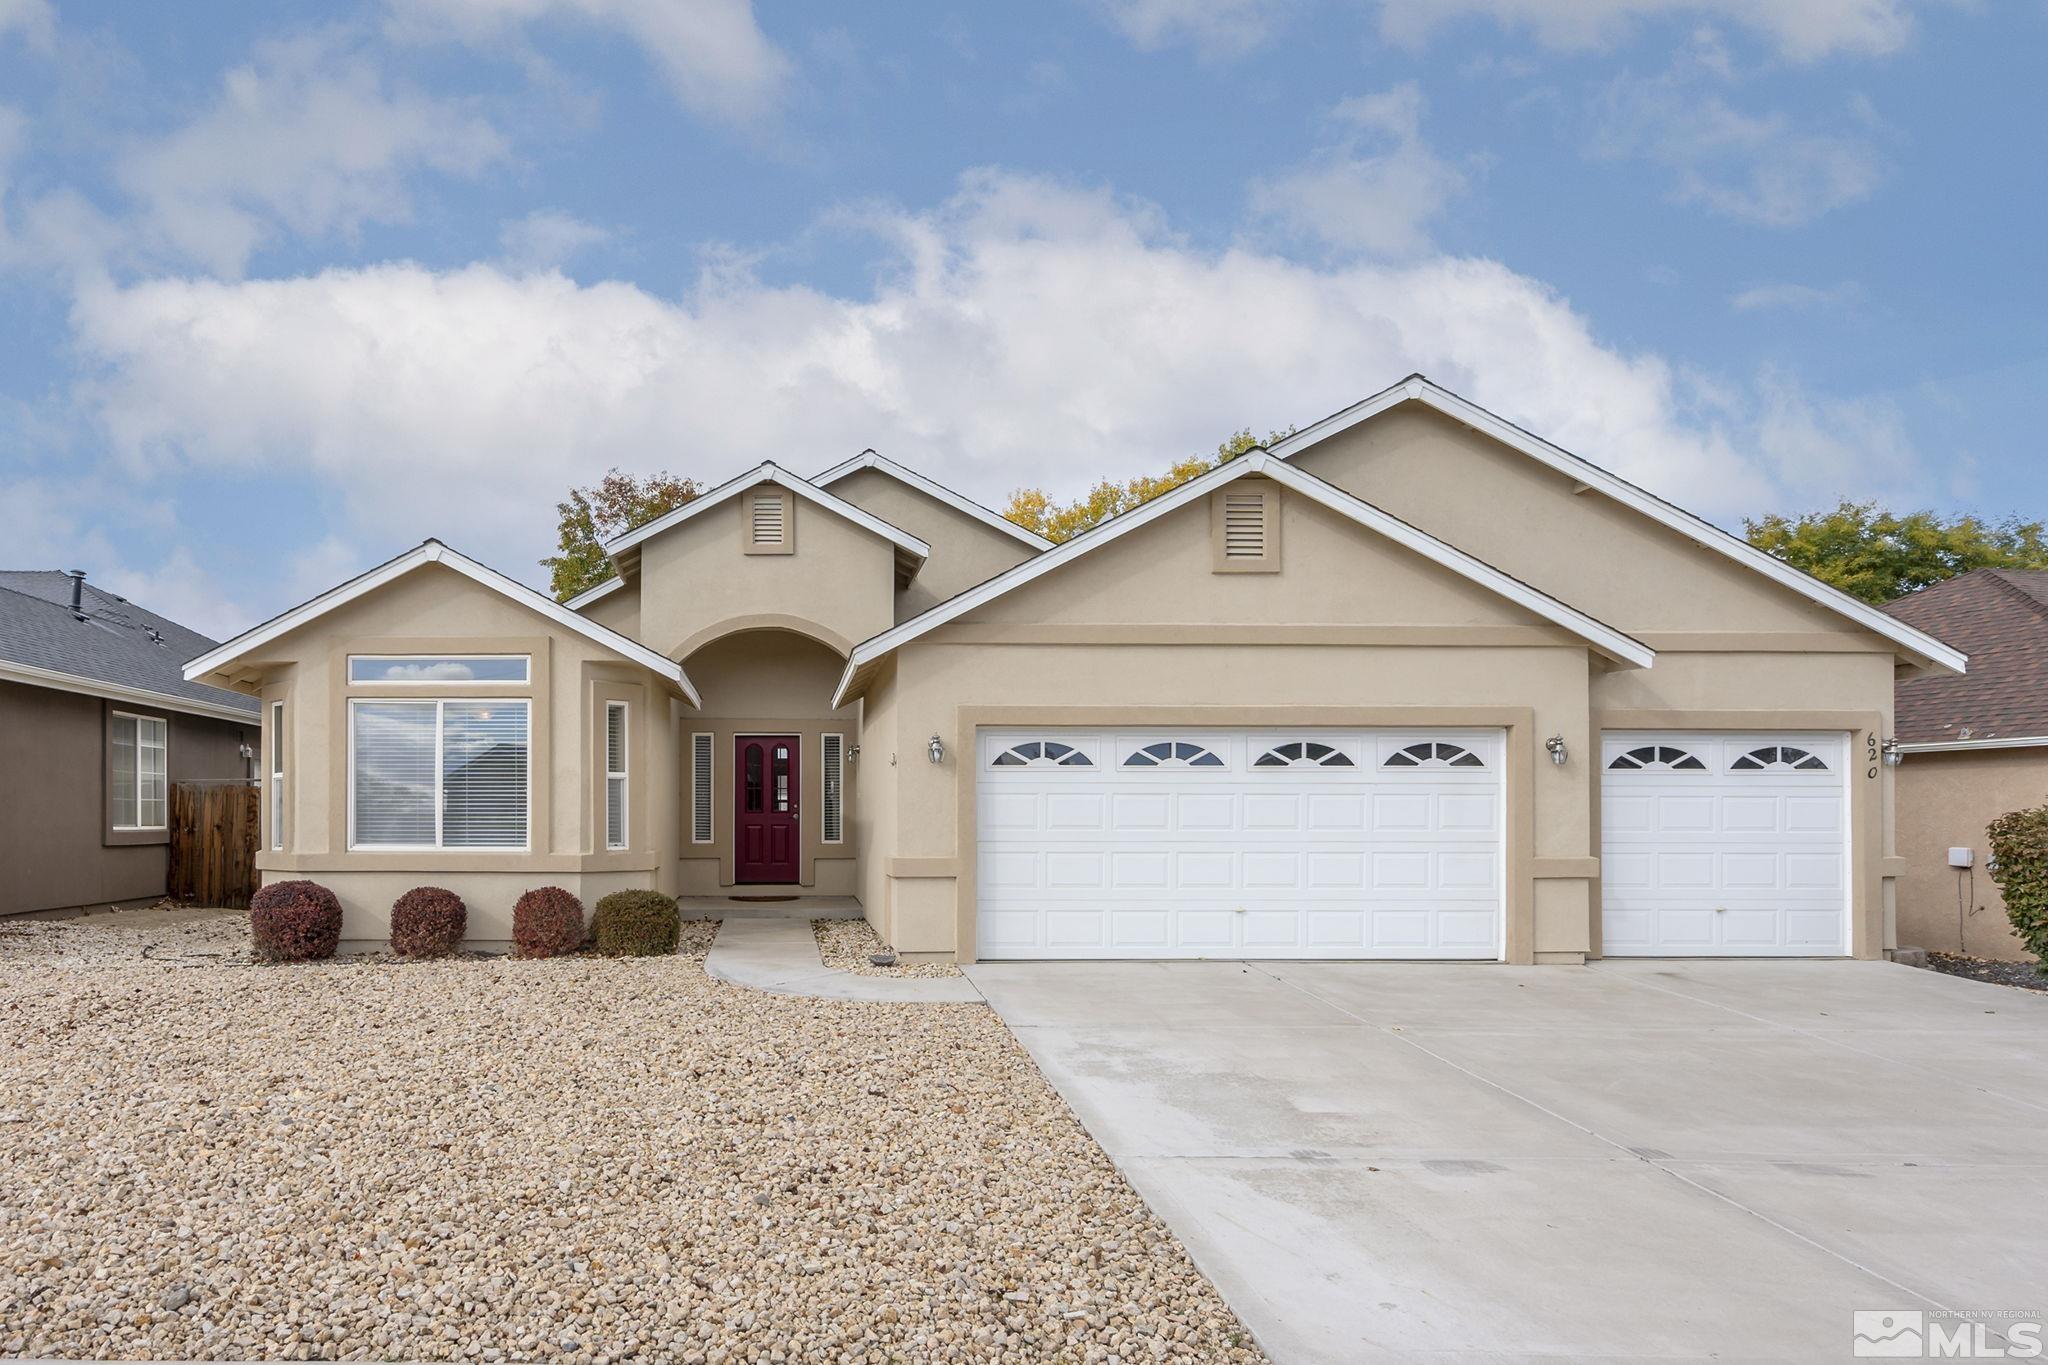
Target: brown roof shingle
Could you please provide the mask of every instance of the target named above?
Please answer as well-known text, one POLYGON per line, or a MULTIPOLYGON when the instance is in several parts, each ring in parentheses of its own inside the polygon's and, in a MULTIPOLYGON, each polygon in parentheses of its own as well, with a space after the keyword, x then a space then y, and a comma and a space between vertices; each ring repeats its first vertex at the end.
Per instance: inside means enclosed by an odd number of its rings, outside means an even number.
POLYGON ((1968 672, 1961 676, 1928 676, 1900 683, 1895 690, 1895 728, 1898 739, 1910 743, 2048 735, 2048 570, 1979 569, 1928 587, 1884 606, 1886 612, 1968 654, 1968 672))

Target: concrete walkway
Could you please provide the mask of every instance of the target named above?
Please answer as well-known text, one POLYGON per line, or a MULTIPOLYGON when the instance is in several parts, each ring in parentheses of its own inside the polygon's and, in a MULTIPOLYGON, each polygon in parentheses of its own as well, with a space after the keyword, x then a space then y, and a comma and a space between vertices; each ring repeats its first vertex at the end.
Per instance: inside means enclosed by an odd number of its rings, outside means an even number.
POLYGON ((1849 1358, 1856 1310, 2048 1309, 2048 996, 1871 961, 1609 961, 1588 968, 1393 964, 1053 963, 977 965, 966 969, 1054 1086, 1280 1365, 1557 1360, 1821 1361, 1849 1358))
POLYGON ((781 914, 725 914, 704 968, 714 978, 778 994, 852 1001, 936 1003, 983 1003, 982 993, 966 978, 891 978, 860 975, 823 965, 811 924, 813 910, 779 907, 781 914))

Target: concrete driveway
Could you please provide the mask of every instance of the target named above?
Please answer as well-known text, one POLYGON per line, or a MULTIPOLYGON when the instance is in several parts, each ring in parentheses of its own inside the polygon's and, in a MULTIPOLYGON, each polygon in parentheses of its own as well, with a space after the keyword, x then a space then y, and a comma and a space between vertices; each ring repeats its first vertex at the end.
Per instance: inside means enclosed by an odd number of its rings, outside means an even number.
POLYGON ((1009 964, 968 971, 1072 1107, 1279 1362, 1625 1357, 1827 1360, 1851 1357, 1852 1309, 2048 1309, 2048 997, 1884 963, 1639 961, 1576 968, 1398 964, 1009 964))

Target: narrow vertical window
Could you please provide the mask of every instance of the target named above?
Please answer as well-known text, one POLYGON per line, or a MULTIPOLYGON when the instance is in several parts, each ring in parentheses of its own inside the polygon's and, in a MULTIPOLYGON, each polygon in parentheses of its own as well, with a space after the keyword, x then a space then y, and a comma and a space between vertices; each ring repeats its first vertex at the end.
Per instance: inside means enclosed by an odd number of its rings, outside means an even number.
POLYGON ((839 734, 824 734, 821 743, 822 777, 822 842, 830 844, 841 842, 843 837, 843 791, 844 737, 839 734))
POLYGON ((627 702, 613 701, 606 705, 605 789, 606 847, 615 850, 628 847, 627 732, 627 702))
POLYGON ((746 813, 761 813, 764 809, 764 766, 763 747, 758 742, 746 746, 743 759, 744 782, 743 789, 743 808, 746 813))
POLYGON ((285 846, 285 809, 284 786, 285 780, 284 733, 285 703, 280 700, 272 703, 270 710, 270 733, 269 794, 271 849, 281 851, 285 846))
POLYGON ((166 828, 167 788, 167 722, 159 717, 147 717, 118 712, 112 715, 111 802, 112 825, 117 830, 158 830, 166 828))
POLYGON ((700 733, 692 735, 692 783, 693 801, 692 840, 696 843, 711 843, 713 836, 713 755, 714 735, 707 733, 700 733))

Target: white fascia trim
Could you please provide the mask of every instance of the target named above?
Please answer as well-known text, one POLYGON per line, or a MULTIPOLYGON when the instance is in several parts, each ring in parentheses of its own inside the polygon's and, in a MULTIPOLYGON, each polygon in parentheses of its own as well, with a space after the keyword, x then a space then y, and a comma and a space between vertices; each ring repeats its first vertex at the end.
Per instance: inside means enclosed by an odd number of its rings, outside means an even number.
POLYGON ((1958 674, 1966 672, 1967 656, 1868 604, 1842 592, 1752 546, 1740 538, 1499 417, 1422 376, 1416 375, 1273 444, 1271 452, 1282 460, 1406 401, 1420 402, 1535 459, 1618 502, 1848 618, 1918 656, 1958 674))
POLYGON ((761 483, 775 483, 889 541, 922 561, 929 558, 930 546, 922 540, 768 461, 646 524, 609 541, 604 548, 612 557, 761 483))
POLYGON ((615 573, 611 578, 564 601, 561 605, 572 611, 579 611, 586 606, 607 596, 624 586, 624 579, 622 575, 615 573))
POLYGON ((432 539, 409 551, 257 627, 186 664, 184 677, 192 682, 224 668, 263 645, 428 563, 439 563, 675 683, 693 707, 701 708, 701 699, 680 664, 578 614, 550 598, 432 539))
POLYGON ((1038 550, 1051 549, 1054 543, 984 506, 953 491, 923 475, 870 449, 815 476, 811 481, 822 488, 863 469, 876 469, 935 499, 1038 550))
POLYGON ((10 661, 0 661, 0 681, 36 686, 214 719, 236 722, 254 727, 261 724, 261 708, 248 710, 135 688, 10 661))
POLYGON ((1350 518, 1521 605, 1580 636, 1607 655, 1644 668, 1654 664, 1655 654, 1648 646, 1515 579, 1355 497, 1264 452, 1254 451, 1236 458, 1131 511, 1121 514, 1033 559, 1024 562, 857 646, 849 657, 831 705, 841 706, 859 669, 913 639, 1201 497, 1225 483, 1257 472, 1350 518))
POLYGON ((1988 750, 2048 747, 2048 736, 2017 736, 2013 737, 1999 737, 1977 740, 1935 741, 1900 743, 1897 749, 1903 754, 1961 752, 1988 750))

